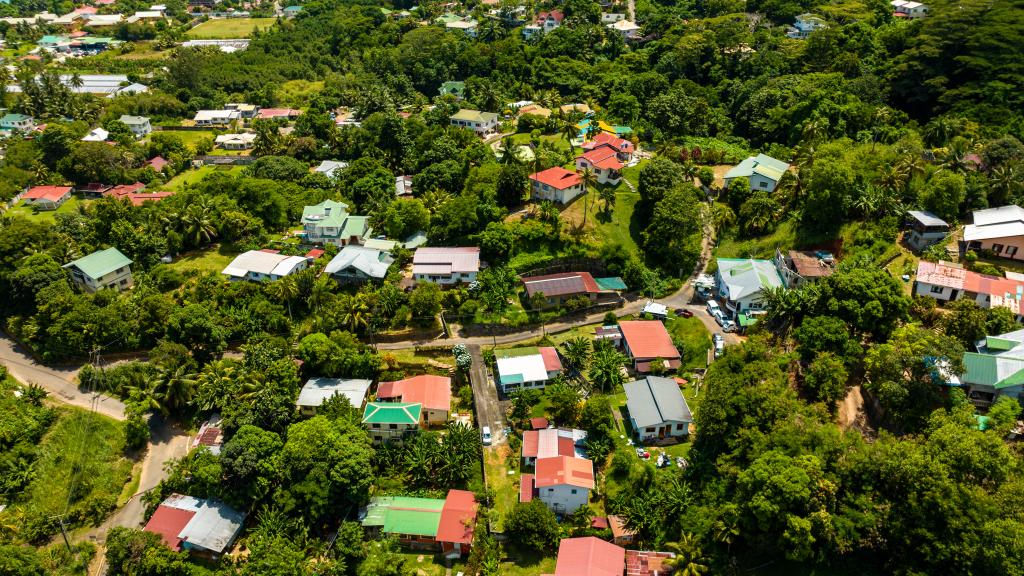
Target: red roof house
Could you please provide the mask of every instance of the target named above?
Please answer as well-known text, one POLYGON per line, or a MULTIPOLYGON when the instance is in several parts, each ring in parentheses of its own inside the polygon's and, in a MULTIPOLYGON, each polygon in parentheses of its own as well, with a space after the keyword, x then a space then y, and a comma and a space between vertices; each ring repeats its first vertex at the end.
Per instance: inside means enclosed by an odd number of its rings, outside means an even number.
POLYGON ((27 205, 35 206, 42 210, 55 210, 71 197, 72 190, 72 186, 34 186, 23 193, 22 198, 27 205))
POLYGON ((549 427, 549 419, 542 417, 538 417, 536 418, 531 418, 530 420, 531 430, 541 430, 549 427))
POLYGON ((560 543, 554 576, 622 576, 624 572, 626 551, 620 547, 595 537, 565 538, 560 543))
POLYGON ((195 510, 177 508, 161 505, 156 510, 145 526, 145 531, 159 534, 166 545, 173 550, 177 551, 181 549, 182 540, 178 536, 188 524, 196 514, 195 510))
POLYGON ((591 140, 582 144, 583 150, 591 150, 606 146, 615 149, 621 160, 628 161, 632 156, 634 149, 632 142, 602 131, 591 140))
POLYGON ((257 113, 255 119, 262 119, 287 118, 289 119, 298 117, 301 113, 301 110, 286 108, 262 108, 257 113))
POLYGON ((590 492, 595 487, 593 464, 589 459, 562 455, 553 457, 536 459, 534 486, 535 496, 545 503, 550 509, 559 514, 568 515, 588 504, 590 492))
POLYGON ((625 351, 634 362, 634 366, 637 371, 644 373, 649 372, 652 360, 661 359, 668 363, 668 368, 678 368, 681 364, 681 356, 673 343, 670 335, 662 322, 655 320, 646 321, 642 320, 634 321, 620 321, 619 326, 624 344, 625 351))
POLYGON ((161 156, 156 156, 147 162, 147 165, 157 172, 161 172, 169 163, 168 161, 161 156))
POLYGON ((590 169, 596 177, 599 184, 617 184, 621 179, 620 171, 623 167, 623 163, 619 157, 619 153, 613 146, 603 145, 587 151, 576 157, 576 170, 581 171, 590 169))
POLYGON ((451 379, 447 377, 426 374, 411 377, 399 381, 381 382, 378 387, 377 396, 378 400, 387 400, 410 403, 409 402, 422 404, 425 419, 428 424, 446 422, 451 408, 451 379))
POLYGON ((520 490, 519 501, 525 503, 529 502, 533 500, 535 487, 534 484, 534 474, 522 473, 520 479, 520 490))
POLYGON ((577 452, 577 445, 582 445, 586 438, 586 433, 580 430, 568 429, 545 428, 538 430, 528 430, 523 433, 522 455, 527 465, 532 464, 534 460, 560 456, 575 457, 584 455, 582 449, 577 452))
POLYGON ((436 540, 441 544, 442 552, 449 552, 464 553, 468 551, 472 542, 478 505, 472 492, 461 490, 450 490, 443 505, 437 531, 436 540))
POLYGON ((530 175, 531 189, 531 198, 535 200, 546 200, 566 204, 585 192, 585 187, 578 173, 556 166, 530 175))
POLYGON ((582 296, 595 302, 602 290, 589 272, 569 272, 521 278, 528 297, 532 297, 536 294, 541 293, 548 305, 560 305, 570 299, 582 296))

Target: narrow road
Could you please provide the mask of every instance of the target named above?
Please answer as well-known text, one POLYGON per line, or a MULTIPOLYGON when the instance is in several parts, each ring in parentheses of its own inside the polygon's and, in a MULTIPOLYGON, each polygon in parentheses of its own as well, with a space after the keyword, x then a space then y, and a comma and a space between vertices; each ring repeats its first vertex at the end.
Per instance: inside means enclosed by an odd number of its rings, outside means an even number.
POLYGON ((477 423, 479 427, 487 426, 491 427, 492 445, 498 445, 506 441, 504 430, 506 426, 505 416, 500 406, 496 385, 487 377, 487 371, 480 345, 468 345, 473 362, 470 375, 476 410, 477 423))
POLYGON ((119 420, 125 420, 124 404, 118 399, 102 394, 81 390, 75 382, 80 367, 53 367, 40 364, 25 350, 6 334, 0 332, 0 364, 5 365, 12 376, 23 383, 35 383, 47 390, 54 398, 68 404, 88 410, 94 410, 98 413, 119 420))

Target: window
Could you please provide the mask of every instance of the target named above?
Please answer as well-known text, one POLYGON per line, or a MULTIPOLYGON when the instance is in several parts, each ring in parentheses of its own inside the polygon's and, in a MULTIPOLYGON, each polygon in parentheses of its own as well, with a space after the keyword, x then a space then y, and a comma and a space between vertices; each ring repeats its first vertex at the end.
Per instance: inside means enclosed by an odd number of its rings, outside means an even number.
POLYGON ((554 492, 554 489, 552 488, 548 488, 548 493, 550 494, 554 492))
POLYGON ((655 432, 655 428, 653 427, 648 427, 644 430, 647 432, 648 432, 652 433, 655 432))
POLYGON ((686 425, 681 423, 676 425, 676 429, 679 431, 685 430, 686 429, 686 425))
POLYGON ((377 429, 379 429, 381 424, 375 423, 373 425, 372 423, 372 428, 377 429))
POLYGON ((767 183, 762 181, 760 182, 759 183, 759 187, 762 188, 767 188, 767 183))
POLYGON ((993 253, 999 254, 1002 250, 1004 245, 1000 244, 993 244, 992 249, 993 253))
POLYGON ((1011 257, 1015 256, 1018 250, 1019 249, 1015 246, 1008 246, 1006 250, 1006 255, 1010 257, 1011 257))
POLYGON ((934 294, 938 293, 940 294, 944 291, 944 287, 940 286, 932 286, 930 290, 930 292, 934 294))
POLYGON ((398 425, 396 424, 389 424, 389 429, 393 430, 397 430, 398 429, 398 425))
POLYGON ((576 493, 577 495, 577 489, 573 489, 572 488, 571 493, 575 495, 576 493))

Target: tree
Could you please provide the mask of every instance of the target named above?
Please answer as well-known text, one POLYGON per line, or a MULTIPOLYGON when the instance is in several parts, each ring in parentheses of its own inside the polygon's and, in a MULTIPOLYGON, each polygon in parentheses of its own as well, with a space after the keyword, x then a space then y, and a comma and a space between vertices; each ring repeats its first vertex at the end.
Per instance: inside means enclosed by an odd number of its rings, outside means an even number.
POLYGON ((925 186, 921 196, 922 206, 947 221, 954 221, 959 217, 960 207, 966 196, 966 183, 964 177, 960 174, 947 171, 940 171, 933 175, 925 186))
POLYGON ((615 390, 624 380, 621 369, 626 365, 627 358, 607 342, 602 341, 595 345, 590 368, 588 376, 592 384, 596 389, 607 393, 615 390))
POLYGON ((664 198, 657 203, 648 225, 642 235, 644 249, 649 258, 664 269, 677 274, 684 270, 690 270, 696 262, 700 252, 701 240, 700 220, 695 195, 692 187, 678 186, 665 193, 664 198))
POLYGON ((420 199, 399 199, 392 202, 384 213, 383 218, 384 229, 389 238, 404 240, 416 232, 428 230, 431 215, 420 199))
POLYGON ((501 266, 492 266, 481 271, 478 275, 480 299, 488 310, 497 313, 503 313, 510 304, 510 298, 515 294, 515 290, 519 280, 514 271, 509 268, 501 266))
POLYGON ((587 167, 579 174, 580 182, 583 186, 584 192, 584 213, 580 228, 581 229, 585 228, 588 211, 588 200, 591 192, 598 184, 597 176, 590 167, 587 167))
POLYGON ((513 393, 511 397, 511 409, 509 415, 511 421, 521 422, 530 417, 533 407, 539 403, 543 395, 540 390, 526 388, 513 393))
POLYGON ((987 316, 985 330, 987 335, 998 335, 1013 331, 1019 328, 1020 324, 1016 319, 1014 312, 1008 308, 1004 307, 993 307, 986 310, 987 316))
POLYGON ((988 415, 991 420, 993 429, 1003 438, 1015 427, 1022 410, 1019 402, 1010 396, 1002 395, 996 401, 989 409, 988 415))
POLYGON ((739 212, 739 220, 742 224, 743 231, 747 234, 753 236, 765 233, 771 230, 774 226, 782 207, 767 191, 754 191, 742 205, 739 212))
POLYGON ((571 338, 563 343, 562 352, 569 366, 577 372, 581 372, 586 369, 590 362, 592 349, 591 344, 591 339, 581 335, 571 338))
POLYGON ((575 424, 580 416, 582 407, 581 399, 578 392, 563 382, 556 381, 546 387, 545 394, 550 401, 549 412, 556 423, 561 426, 571 426, 575 424))
POLYGON ((794 337, 798 343, 797 348, 804 362, 811 362, 817 353, 828 352, 842 358, 846 366, 852 366, 859 361, 863 353, 860 345, 850 337, 848 328, 842 320, 833 316, 808 316, 794 332, 794 337))
POLYGON ((943 323, 946 334, 956 338, 965 346, 970 346, 985 336, 987 331, 988 314, 974 300, 960 299, 949 303, 947 307, 951 311, 943 316, 943 323))
POLYGON ((849 209, 857 193, 857 187, 852 169, 847 164, 832 160, 823 159, 817 161, 811 166, 801 169, 801 180, 805 182, 806 199, 802 208, 801 222, 803 226, 812 231, 825 232, 833 231, 848 219, 849 209))
POLYGON ((412 314, 414 323, 423 326, 431 326, 435 324, 437 315, 441 310, 441 289, 437 284, 430 282, 419 282, 409 296, 409 304, 412 314))
POLYGON ((553 512, 540 499, 535 499, 527 503, 517 503, 505 519, 504 526, 506 532, 519 546, 538 554, 552 550, 557 542, 560 535, 559 525, 553 512))
POLYGON ((665 550, 674 553, 675 557, 666 561, 666 565, 672 569, 672 573, 679 576, 701 576, 709 571, 709 567, 698 537, 692 533, 682 533, 678 542, 670 542, 665 545, 665 550))
MULTIPOLYGON (((496 184, 496 195, 498 204, 509 209, 522 205, 524 196, 528 189, 529 184, 526 171, 522 166, 506 163, 501 167, 496 184)), ((513 152, 507 151, 505 156, 514 157, 513 152)))
POLYGON ((813 398, 824 403, 829 412, 834 412, 836 408, 836 402, 842 399, 845 395, 846 385, 848 374, 842 360, 828 351, 817 355, 807 368, 804 382, 805 388, 813 398))
POLYGON ((221 354, 226 347, 226 338, 227 332, 221 323, 217 321, 217 316, 209 306, 198 304, 189 304, 171 314, 167 321, 166 337, 171 341, 185 345, 200 364, 208 362, 221 354))
POLYGON ((640 170, 638 181, 638 191, 640 195, 640 201, 637 206, 638 214, 637 219, 641 222, 647 222, 653 212, 655 206, 665 195, 668 191, 684 184, 683 180, 676 164, 667 158, 655 157, 640 170))
POLYGON ((106 559, 109 573, 113 576, 161 576, 167 574, 179 574, 185 576, 199 573, 189 561, 186 552, 174 552, 163 543, 159 534, 130 528, 114 527, 108 532, 106 542, 106 559))
POLYGON ((281 477, 280 454, 283 444, 279 435, 251 425, 243 425, 222 448, 221 459, 227 482, 242 501, 259 501, 270 493, 281 477))

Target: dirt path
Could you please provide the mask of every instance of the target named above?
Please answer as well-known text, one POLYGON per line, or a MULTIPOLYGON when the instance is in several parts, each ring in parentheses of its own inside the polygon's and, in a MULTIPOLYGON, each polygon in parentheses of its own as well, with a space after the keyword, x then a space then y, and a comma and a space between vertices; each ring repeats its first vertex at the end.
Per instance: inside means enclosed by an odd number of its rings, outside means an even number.
POLYGON ((841 427, 845 430, 850 428, 864 418, 864 398, 860 386, 854 386, 849 391, 845 398, 839 402, 838 421, 841 427))

